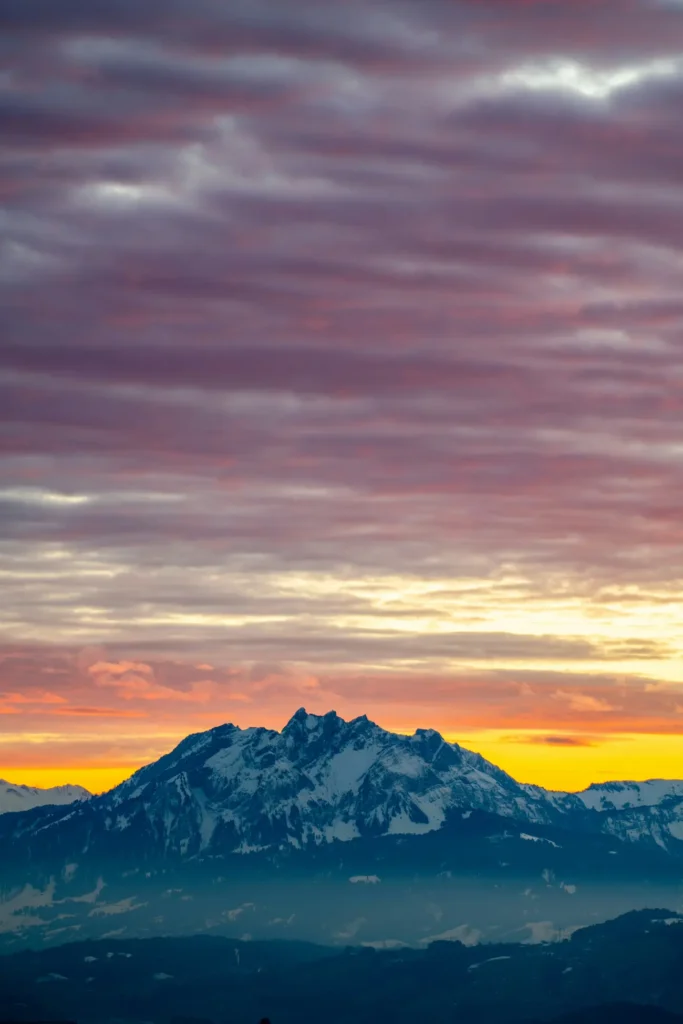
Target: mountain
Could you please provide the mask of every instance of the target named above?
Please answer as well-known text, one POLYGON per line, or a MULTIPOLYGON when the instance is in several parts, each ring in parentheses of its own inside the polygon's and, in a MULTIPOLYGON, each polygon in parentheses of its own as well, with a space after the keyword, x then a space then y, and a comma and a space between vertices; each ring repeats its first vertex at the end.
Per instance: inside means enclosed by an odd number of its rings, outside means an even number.
POLYGON ((44 789, 36 788, 7 782, 0 779, 0 814, 31 809, 35 807, 47 805, 64 805, 90 798, 91 794, 81 786, 73 785, 65 785, 44 789))
POLYGON ((419 729, 413 736, 394 735, 361 716, 347 723, 333 712, 318 717, 300 709, 280 733, 260 728, 242 730, 229 725, 187 738, 170 755, 139 771, 110 795, 111 828, 129 830, 144 813, 144 826, 154 837, 163 837, 164 848, 187 856, 215 849, 243 853, 280 847, 284 843, 299 849, 311 844, 396 834, 420 834, 439 829, 451 811, 472 808, 529 822, 552 823, 569 810, 583 812, 583 805, 571 795, 550 795, 542 790, 523 786, 480 756, 445 741, 436 731, 419 729))
POLYGON ((601 831, 626 841, 649 842, 678 855, 683 856, 683 781, 654 779, 643 782, 612 782, 592 785, 576 795, 586 808, 598 812, 601 831))
POLYGON ((611 811, 655 806, 671 799, 683 800, 683 781, 673 780, 650 780, 643 782, 610 782, 592 785, 576 795, 587 808, 602 811, 611 811))
POLYGON ((456 1021, 490 1024, 552 1020, 559 1024, 682 1024, 683 1001, 679 967, 683 961, 683 917, 673 911, 649 909, 576 932, 567 940, 549 945, 506 943, 475 946, 456 941, 438 941, 419 948, 376 949, 352 944, 340 949, 295 942, 247 941, 207 936, 132 940, 113 937, 0 957, 0 1019, 26 1020, 71 1019, 87 1024, 105 1021, 169 1021, 180 1024, 229 1020, 235 1024, 252 1024, 266 1014, 277 1024, 314 1024, 324 1018, 327 1024, 372 1024, 379 1019, 404 1024, 425 1020, 439 1024, 456 1021))
POLYGON ((106 794, 65 807, 40 808, 0 818, 0 946, 109 934, 114 918, 121 933, 142 935, 208 930, 234 935, 282 936, 326 942, 361 941, 415 943, 438 937, 521 936, 537 942, 633 907, 678 904, 683 868, 681 783, 616 784, 588 789, 582 794, 555 793, 520 783, 487 761, 427 729, 406 737, 383 730, 364 716, 347 722, 332 712, 320 717, 300 709, 281 731, 225 725, 184 739, 175 749, 106 794))

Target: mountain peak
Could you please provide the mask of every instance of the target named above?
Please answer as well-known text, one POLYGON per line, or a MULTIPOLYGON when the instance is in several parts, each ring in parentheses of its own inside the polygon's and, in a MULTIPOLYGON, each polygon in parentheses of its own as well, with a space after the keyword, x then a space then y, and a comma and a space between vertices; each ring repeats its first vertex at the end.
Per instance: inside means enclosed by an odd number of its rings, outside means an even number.
MULTIPOLYGON (((346 721, 333 710, 319 716, 300 706, 280 732, 262 727, 242 728, 229 724, 186 737, 177 747, 96 802, 107 817, 104 832, 138 828, 148 841, 157 836, 166 851, 185 857, 306 847, 341 840, 434 831, 474 809, 530 823, 551 824, 573 809, 583 815, 591 804, 591 795, 549 794, 539 788, 524 786, 474 752, 449 742, 435 729, 417 728, 412 736, 387 731, 363 715, 346 721)), ((662 785, 641 784, 637 801, 626 784, 621 802, 611 793, 610 805, 653 804, 683 791, 683 782, 662 785)), ((600 810, 608 810, 603 793, 593 793, 600 810)))
POLYGON ((283 728, 283 733, 292 728, 299 728, 303 727, 309 731, 315 731, 324 721, 331 720, 337 720, 341 721, 334 710, 328 712, 324 715, 317 715, 313 713, 309 713, 306 708, 302 706, 295 712, 283 728))
POLYGON ((289 736, 293 735, 300 739, 318 734, 323 730, 332 728, 336 726, 345 724, 333 710, 324 715, 318 715, 308 712, 305 707, 300 707, 282 729, 282 736, 289 736))
POLYGON ((540 794, 531 793, 479 756, 448 742, 434 729, 418 729, 412 737, 387 731, 363 715, 346 721, 333 710, 319 716, 300 706, 280 731, 255 727, 243 729, 228 725, 189 737, 154 764, 142 769, 110 794, 117 821, 128 822, 141 813, 140 798, 151 834, 164 835, 167 846, 191 855, 211 851, 243 852, 321 844, 333 841, 393 834, 414 834, 437 830, 452 816, 472 808, 541 822, 550 820, 554 813, 540 794))

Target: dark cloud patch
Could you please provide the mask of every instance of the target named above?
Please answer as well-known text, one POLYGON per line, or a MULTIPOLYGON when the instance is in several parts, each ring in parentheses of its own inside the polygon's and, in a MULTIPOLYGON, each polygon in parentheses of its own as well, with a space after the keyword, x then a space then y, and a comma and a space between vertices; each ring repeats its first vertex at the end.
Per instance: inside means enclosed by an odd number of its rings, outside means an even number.
POLYGON ((609 738, 589 736, 555 735, 540 736, 528 735, 511 736, 503 738, 505 742, 526 744, 545 745, 553 747, 581 748, 598 746, 605 742, 609 742, 609 738))
POLYGON ((195 351, 167 348, 160 352, 153 349, 37 346, 8 346, 3 349, 2 361, 8 368, 47 376, 64 375, 102 383, 112 381, 162 387, 191 387, 229 391, 282 391, 305 395, 314 393, 342 397, 373 395, 380 397, 386 392, 411 396, 426 392, 452 392, 458 388, 489 387, 497 380, 511 384, 514 371, 504 365, 440 359, 410 355, 392 357, 321 349, 237 348, 226 346, 195 351))

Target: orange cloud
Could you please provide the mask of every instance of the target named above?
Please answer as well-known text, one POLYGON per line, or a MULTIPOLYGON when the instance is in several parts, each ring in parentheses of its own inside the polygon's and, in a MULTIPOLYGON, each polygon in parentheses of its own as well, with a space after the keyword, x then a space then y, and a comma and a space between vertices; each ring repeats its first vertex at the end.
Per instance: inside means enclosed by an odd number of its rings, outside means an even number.
POLYGON ((36 705, 46 705, 63 704, 67 702, 64 696, 50 692, 45 691, 33 693, 8 692, 0 693, 0 700, 8 704, 25 705, 23 704, 36 705))
POLYGON ((27 708, 31 711, 44 706, 51 707, 68 703, 67 698, 61 695, 46 691, 25 693, 17 692, 6 692, 0 693, 0 713, 5 715, 20 714, 27 708))
POLYGON ((567 703, 571 709, 580 712, 594 712, 603 713, 619 710, 619 707, 611 704, 605 699, 581 692, 574 692, 559 690, 553 694, 554 699, 567 703))
POLYGON ((220 697, 230 700, 245 701, 250 698, 241 693, 223 693, 216 681, 208 679, 191 681, 186 689, 171 687, 157 681, 153 667, 145 663, 124 660, 119 662, 99 661, 89 666, 88 672, 98 688, 111 689, 123 700, 164 701, 202 704, 206 705, 220 697))
POLYGON ((71 716, 76 717, 82 716, 97 717, 105 719, 130 718, 143 718, 147 717, 145 712, 140 710, 97 707, 72 706, 64 708, 57 709, 54 714, 67 717, 71 716))

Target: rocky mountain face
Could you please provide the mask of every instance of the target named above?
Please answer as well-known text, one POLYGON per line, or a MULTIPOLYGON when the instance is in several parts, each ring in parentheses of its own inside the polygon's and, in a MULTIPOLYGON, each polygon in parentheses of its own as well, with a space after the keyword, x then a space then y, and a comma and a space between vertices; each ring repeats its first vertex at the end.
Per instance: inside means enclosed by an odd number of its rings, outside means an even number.
POLYGON ((47 821, 43 816, 16 823, 15 833, 26 844, 33 836, 53 840, 57 832, 76 855, 87 845, 89 853, 106 853, 129 840, 138 855, 189 858, 201 855, 253 852, 286 848, 300 849, 326 842, 396 835, 417 835, 437 830, 455 812, 479 810, 529 823, 557 824, 570 815, 583 819, 591 815, 579 798, 570 794, 552 794, 538 787, 524 786, 480 756, 446 741, 434 730, 419 730, 412 736, 396 735, 362 717, 346 722, 333 712, 318 717, 300 709, 280 733, 262 728, 241 729, 229 724, 186 738, 172 752, 139 771, 109 793, 47 821))
POLYGON ((48 805, 66 805, 78 801, 88 799, 91 795, 85 788, 75 785, 65 785, 43 789, 10 783, 0 779, 0 814, 31 809, 37 807, 48 805))
POLYGON ((338 942, 365 929, 374 937, 391 923, 400 941, 413 941, 422 933, 486 934, 486 929, 530 927, 537 938, 589 922, 598 889, 610 913, 646 905, 656 884, 658 902, 670 904, 683 877, 683 782, 617 783, 591 787, 582 794, 555 793, 520 783, 478 755, 445 741, 435 730, 419 730, 412 736, 394 735, 362 717, 346 722, 333 712, 319 717, 300 709, 281 731, 225 725, 193 736, 107 794, 72 803, 0 816, 0 934, 53 941, 109 932, 114 916, 126 934, 219 928, 237 936, 250 918, 249 930, 269 935, 272 926, 298 930, 295 937, 338 942), (460 915, 471 900, 470 921, 430 919, 432 906, 460 915), (500 906, 490 899, 494 888, 499 888, 500 906))
MULTIPOLYGON (((261 728, 241 729, 229 724, 186 738, 172 752, 140 770, 114 790, 48 822, 38 818, 16 823, 16 833, 27 836, 67 826, 70 834, 86 828, 90 844, 122 845, 112 834, 136 836, 136 850, 142 845, 147 853, 186 858, 204 854, 247 853, 362 838, 426 833, 438 829, 455 812, 479 810, 532 824, 557 825, 613 835, 627 841, 651 842, 677 853, 683 840, 683 781, 658 781, 599 784, 577 794, 552 792, 536 786, 523 785, 479 755, 444 740, 437 731, 420 729, 411 737, 388 732, 362 716, 347 723, 333 712, 318 717, 300 709, 280 732, 261 728)), ((78 786, 41 791, 6 785, 7 793, 0 789, 0 808, 20 810, 43 804, 67 804, 90 795, 78 786)))
POLYGON ((397 834, 422 834, 439 828, 454 810, 477 809, 530 822, 551 823, 572 810, 583 814, 584 807, 575 797, 564 795, 551 798, 543 791, 523 786, 478 755, 446 742, 436 731, 419 730, 411 737, 393 734, 362 717, 346 723, 333 712, 321 717, 299 710, 280 733, 264 729, 241 730, 229 725, 187 739, 167 757, 137 773, 104 800, 109 828, 125 831, 141 816, 165 848, 187 856, 207 851, 253 852, 287 844, 297 849, 324 842, 397 834))

